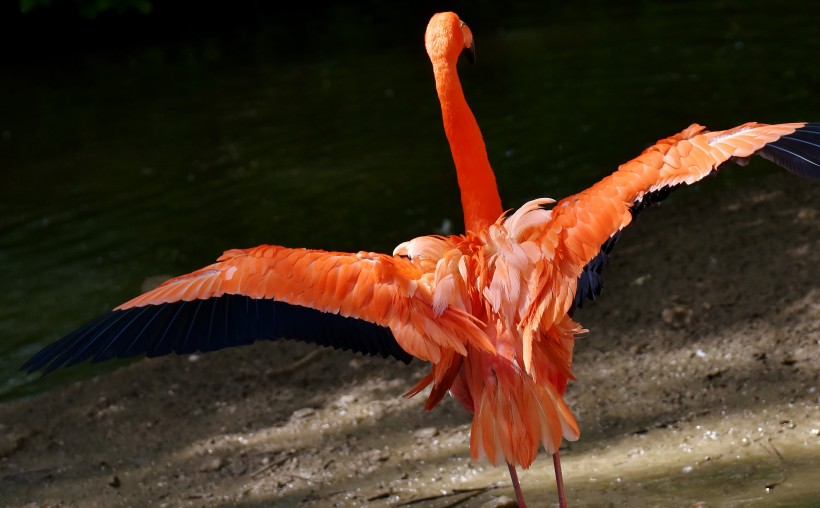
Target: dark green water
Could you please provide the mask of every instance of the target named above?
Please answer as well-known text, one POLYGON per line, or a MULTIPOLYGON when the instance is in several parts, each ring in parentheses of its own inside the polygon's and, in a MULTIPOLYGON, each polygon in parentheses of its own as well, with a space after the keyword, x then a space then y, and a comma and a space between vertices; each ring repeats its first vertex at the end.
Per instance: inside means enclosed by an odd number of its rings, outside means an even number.
MULTIPOLYGON (((377 13, 338 6, 333 13, 296 29, 285 20, 262 21, 251 29, 163 43, 76 52, 59 59, 28 60, 4 67, 0 84, 0 283, 0 399, 13 398, 88 375, 110 365, 66 369, 42 380, 19 373, 18 366, 39 348, 134 295, 148 276, 185 273, 213 261, 225 249, 267 243, 334 249, 390 251, 401 240, 434 232, 448 219, 459 229, 461 218, 455 178, 440 119, 430 66, 423 48, 424 23, 388 29, 377 13)), ((815 0, 788 2, 633 2, 615 7, 604 3, 516 4, 515 10, 481 4, 461 13, 477 39, 479 65, 461 67, 466 94, 481 125, 507 208, 538 196, 560 197, 590 184, 655 141, 696 121, 721 130, 749 120, 768 122, 820 120, 820 4, 815 0)), ((753 184, 755 176, 773 170, 764 162, 733 172, 690 192, 706 192, 753 184)))

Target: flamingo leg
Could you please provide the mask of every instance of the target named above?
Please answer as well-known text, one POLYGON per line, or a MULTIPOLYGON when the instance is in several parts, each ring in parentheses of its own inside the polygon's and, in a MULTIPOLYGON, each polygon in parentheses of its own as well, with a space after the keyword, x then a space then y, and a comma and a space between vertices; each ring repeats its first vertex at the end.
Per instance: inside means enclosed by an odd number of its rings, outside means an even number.
POLYGON ((526 508, 526 506, 517 473, 515 467, 511 462, 507 462, 508 467, 516 496, 517 503, 519 508, 526 508))
POLYGON ((560 460, 559 453, 556 451, 553 455, 553 459, 555 474, 558 497, 559 503, 559 508, 567 508, 566 496, 565 495, 560 460))

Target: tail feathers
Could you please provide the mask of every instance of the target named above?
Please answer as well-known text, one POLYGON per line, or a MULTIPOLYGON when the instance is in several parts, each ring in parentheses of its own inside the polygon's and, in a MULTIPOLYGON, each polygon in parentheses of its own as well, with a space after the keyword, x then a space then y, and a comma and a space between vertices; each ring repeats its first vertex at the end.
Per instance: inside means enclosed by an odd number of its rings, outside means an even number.
POLYGON ((474 460, 485 455, 494 466, 501 460, 527 468, 533 463, 540 445, 551 455, 559 449, 562 439, 573 441, 578 439, 580 432, 574 417, 555 388, 548 383, 537 385, 529 375, 507 375, 497 372, 496 382, 485 381, 480 398, 476 402, 471 433, 471 452, 474 460))
POLYGON ((777 141, 767 144, 756 153, 766 159, 801 177, 811 179, 820 179, 820 122, 814 122, 797 129, 792 134, 783 136, 777 141))

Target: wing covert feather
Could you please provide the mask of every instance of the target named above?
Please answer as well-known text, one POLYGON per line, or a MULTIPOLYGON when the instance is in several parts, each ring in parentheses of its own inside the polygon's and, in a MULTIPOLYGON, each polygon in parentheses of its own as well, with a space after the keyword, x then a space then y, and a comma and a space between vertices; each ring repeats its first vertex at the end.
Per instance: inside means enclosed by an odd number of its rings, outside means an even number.
MULTIPOLYGON (((755 123, 749 123, 724 131, 709 132, 702 126, 694 124, 677 134, 661 140, 645 150, 636 158, 620 166, 617 171, 585 190, 560 201, 552 208, 553 221, 531 231, 532 239, 539 242, 557 236, 556 258, 562 263, 562 271, 570 273, 566 283, 571 285, 576 296, 571 308, 563 309, 568 312, 579 306, 584 297, 598 296, 601 283, 600 272, 616 236, 645 205, 658 202, 677 186, 693 184, 715 171, 726 161, 743 159, 758 154, 799 175, 814 178, 820 178, 820 138, 818 124, 792 123, 771 125, 755 123)), ((534 295, 533 302, 540 302, 549 295, 534 295)))
POLYGON ((437 363, 445 354, 466 355, 468 344, 488 352, 494 352, 494 348, 474 317, 462 310, 448 305, 440 313, 433 313, 432 290, 423 283, 423 271, 406 257, 363 252, 354 254, 263 245, 249 249, 228 250, 213 264, 188 274, 170 279, 156 288, 121 305, 114 310, 46 347, 23 366, 30 371, 43 368, 47 373, 62 365, 72 365, 88 359, 94 361, 139 355, 156 356, 173 353, 184 354, 249 344, 257 340, 291 339, 373 355, 391 356, 407 363, 413 357, 437 363))
POLYGON ((367 252, 347 253, 263 245, 249 249, 234 249, 227 251, 213 264, 186 275, 170 279, 154 290, 139 296, 116 308, 122 310, 137 307, 220 297, 224 295, 242 295, 255 299, 268 299, 359 319, 390 328, 400 346, 412 355, 428 361, 439 361, 442 348, 452 349, 464 356, 467 343, 487 351, 495 350, 471 315, 452 307, 447 307, 441 316, 436 317, 432 310, 432 290, 420 282, 422 271, 407 258, 367 252))

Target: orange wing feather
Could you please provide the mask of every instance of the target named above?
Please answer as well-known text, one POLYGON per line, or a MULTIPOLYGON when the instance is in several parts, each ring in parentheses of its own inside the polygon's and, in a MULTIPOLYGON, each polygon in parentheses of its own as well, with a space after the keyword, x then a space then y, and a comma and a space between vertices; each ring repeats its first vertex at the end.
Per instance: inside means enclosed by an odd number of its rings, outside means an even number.
POLYGON ((620 166, 618 170, 587 189, 560 201, 552 208, 552 221, 530 231, 529 239, 542 244, 556 242, 555 256, 561 276, 553 279, 554 284, 550 285, 543 281, 536 294, 532 295, 532 304, 528 310, 527 319, 532 326, 544 319, 553 322, 568 312, 573 300, 565 298, 564 287, 571 288, 574 296, 575 285, 583 269, 600 251, 603 244, 631 222, 633 208, 650 193, 683 184, 690 185, 702 179, 730 159, 748 157, 769 144, 802 128, 806 123, 770 124, 748 123, 725 131, 708 132, 703 126, 693 124, 678 134, 661 140, 645 150, 636 158, 620 166))
POLYGON ((634 159, 620 166, 617 171, 586 190, 558 201, 553 210, 553 222, 547 231, 538 231, 538 235, 559 234, 566 260, 572 264, 572 271, 578 271, 595 256, 604 242, 631 222, 630 208, 647 194, 662 188, 685 184, 690 185, 702 179, 731 158, 745 158, 783 136, 792 134, 806 123, 793 123, 772 125, 748 123, 725 131, 708 132, 703 126, 694 124, 678 134, 661 140, 634 159))
POLYGON ((491 353, 495 350, 471 315, 458 308, 447 306, 437 317, 432 310, 432 288, 422 281, 423 270, 405 257, 363 252, 354 254, 263 245, 249 249, 234 249, 227 251, 213 264, 191 273, 168 280, 158 287, 119 306, 115 310, 232 295, 242 295, 257 299, 271 299, 349 317, 361 319, 390 328, 400 346, 410 354, 426 361, 439 362, 445 348, 466 356, 466 344, 491 353))

